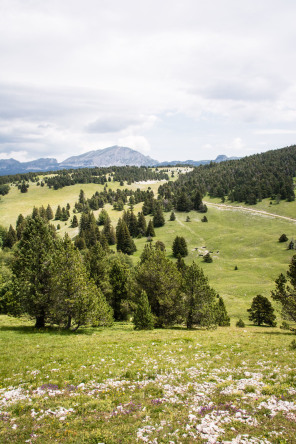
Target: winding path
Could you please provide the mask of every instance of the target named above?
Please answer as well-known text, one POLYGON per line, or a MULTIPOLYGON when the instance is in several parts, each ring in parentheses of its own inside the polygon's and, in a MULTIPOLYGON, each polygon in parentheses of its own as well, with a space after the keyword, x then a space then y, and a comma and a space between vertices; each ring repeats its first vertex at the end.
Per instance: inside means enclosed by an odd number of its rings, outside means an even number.
POLYGON ((261 215, 268 216, 273 218, 277 218, 287 220, 296 223, 296 219, 294 218, 289 217, 276 214, 267 212, 267 211, 262 210, 258 210, 241 206, 234 206, 223 204, 218 204, 212 203, 205 201, 203 201, 207 206, 212 207, 218 208, 224 210, 236 210, 248 212, 261 215))

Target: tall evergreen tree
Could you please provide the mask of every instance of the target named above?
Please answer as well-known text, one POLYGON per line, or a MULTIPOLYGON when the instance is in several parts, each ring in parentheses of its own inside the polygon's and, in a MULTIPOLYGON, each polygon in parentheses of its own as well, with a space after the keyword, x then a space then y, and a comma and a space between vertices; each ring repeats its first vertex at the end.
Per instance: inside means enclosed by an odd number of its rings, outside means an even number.
POLYGON ((141 262, 136 271, 136 281, 140 289, 146 291, 152 312, 155 316, 156 324, 157 327, 162 327, 179 322, 182 318, 182 301, 180 292, 181 280, 181 276, 174 263, 165 257, 165 253, 158 249, 151 248, 145 260, 141 262))
POLYGON ((183 291, 185 296, 184 301, 184 311, 187 328, 192 328, 194 324, 204 326, 208 326, 216 324, 216 292, 208 285, 208 280, 205 276, 202 269, 193 262, 190 266, 186 267, 183 280, 183 291))
POLYGON ((3 244, 3 246, 8 248, 12 248, 15 243, 16 243, 18 239, 17 237, 17 233, 15 229, 14 229, 11 224, 10 226, 7 233, 5 240, 3 244))
POLYGON ((129 271, 128 267, 123 262, 116 258, 113 262, 110 269, 109 274, 110 283, 112 288, 111 306, 112 306, 114 314, 114 319, 117 321, 123 320, 122 312, 121 311, 122 303, 128 299, 129 297, 128 285, 129 271))
POLYGON ((146 220, 144 215, 143 212, 138 212, 137 222, 138 224, 138 233, 142 235, 142 237, 145 233, 147 228, 146 220))
POLYGON ((177 258, 179 256, 184 257, 188 255, 187 243, 186 242, 184 237, 180 236, 176 236, 174 240, 172 248, 173 252, 173 256, 177 258))
POLYGON ((47 209, 46 207, 46 212, 47 220, 52 220, 54 218, 53 211, 50 205, 48 203, 47 209))
POLYGON ((153 214, 153 223, 154 227, 160 227, 164 225, 165 223, 165 219, 163 213, 162 206, 160 201, 156 201, 155 204, 153 214))
POLYGON ((34 219, 29 217, 28 219, 16 252, 13 265, 13 298, 18 301, 19 309, 19 314, 26 313, 36 319, 35 328, 43 328, 48 317, 52 301, 52 296, 50 283, 51 279, 53 254, 55 247, 55 232, 43 219, 38 216, 34 219))
POLYGON ((136 247, 134 242, 130 234, 127 226, 124 220, 119 219, 117 226, 116 232, 117 238, 117 251, 121 251, 121 252, 129 255, 133 254, 136 250, 136 247))
POLYGON ((154 225, 152 220, 150 220, 147 227, 146 233, 146 237, 153 237, 155 236, 154 225))
POLYGON ((61 220, 62 215, 62 211, 60 205, 58 205, 55 215, 55 220, 61 220))
POLYGON ((269 300, 265 297, 261 295, 257 295, 253 299, 251 307, 247 310, 250 314, 249 316, 249 320, 253 321, 255 325, 259 326, 264 323, 270 326, 277 326, 275 321, 276 317, 274 314, 274 310, 269 300))
POLYGON ((50 318, 52 322, 60 325, 64 325, 66 329, 70 329, 72 326, 76 329, 82 325, 89 324, 97 324, 110 325, 112 322, 112 317, 110 309, 103 295, 91 280, 89 280, 87 272, 83 264, 79 251, 76 249, 67 233, 64 238, 59 244, 55 251, 54 258, 54 268, 51 279, 52 289, 52 304, 50 310, 50 318))

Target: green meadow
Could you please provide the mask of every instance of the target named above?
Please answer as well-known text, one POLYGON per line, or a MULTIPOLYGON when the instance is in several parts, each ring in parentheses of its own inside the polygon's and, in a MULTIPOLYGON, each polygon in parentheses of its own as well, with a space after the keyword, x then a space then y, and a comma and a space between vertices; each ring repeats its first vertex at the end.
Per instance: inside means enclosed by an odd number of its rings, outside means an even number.
MULTIPOLYGON (((214 330, 176 328, 148 331, 134 331, 132 323, 117 323, 109 328, 86 328, 70 333, 53 327, 42 331, 34 329, 33 322, 25 317, 18 319, 0 315, 0 443, 39 444, 63 443, 88 444, 139 443, 185 443, 282 444, 295 442, 296 420, 296 384, 295 351, 289 347, 294 336, 292 332, 280 329, 281 320, 279 307, 273 303, 277 311, 278 327, 254 327, 248 320, 247 311, 254 296, 260 294, 269 297, 278 274, 287 270, 293 251, 287 250, 287 243, 278 243, 279 236, 285 232, 289 239, 296 238, 296 223, 268 215, 256 214, 236 208, 220 208, 208 205, 207 223, 200 222, 204 215, 196 212, 184 213, 176 212, 176 221, 169 221, 170 213, 165 213, 166 224, 157 230, 153 243, 160 239, 165 243, 167 256, 173 260, 171 246, 176 235, 184 236, 188 245, 187 263, 194 261, 203 267, 210 283, 224 299, 231 321, 231 327, 220 327, 214 330), (214 262, 205 264, 202 255, 209 251, 214 262), (234 326, 240 317, 245 321, 245 329, 234 326)), ((29 215, 33 207, 50 204, 55 212, 57 205, 71 204, 71 212, 82 188, 88 198, 104 186, 92 184, 78 185, 55 190, 31 184, 28 193, 22 194, 14 187, 0 201, 0 224, 5 226, 14 225, 18 214, 29 215)), ((262 201, 252 208, 293 218, 296 213, 296 203, 262 201)), ((135 239, 137 251, 130 259, 136 264, 148 240, 147 238, 135 239)), ((69 228, 69 223, 54 221, 55 225, 60 224, 60 236, 67 232, 73 238, 79 230, 69 228)), ((114 226, 122 214, 105 205, 114 226)), ((146 184, 132 184, 132 188, 152 188, 156 193, 159 183, 146 184)), ((220 199, 211 199, 207 196, 204 201, 215 204, 221 204, 220 199)), ((120 184, 111 182, 107 186, 117 189, 120 184)), ((142 204, 137 204, 134 209, 135 213, 141 210, 142 204)))
POLYGON ((295 352, 288 349, 294 334, 276 328, 256 327, 248 325, 244 328, 220 327, 216 330, 188 330, 181 328, 147 331, 134 331, 131 324, 118 323, 109 329, 84 329, 75 333, 68 333, 55 329, 35 330, 29 321, 0 316, 0 340, 1 350, 0 373, 0 443, 32 443, 40 444, 63 443, 89 444, 140 443, 234 443, 295 443, 296 391, 295 352))
MULTIPOLYGON (((258 294, 269 297, 276 278, 287 270, 293 251, 287 250, 287 243, 278 243, 281 234, 285 233, 289 239, 296 238, 296 222, 259 214, 242 211, 237 209, 238 205, 233 205, 234 209, 220 209, 209 205, 207 215, 208 223, 201 223, 203 215, 194 211, 187 213, 176 213, 176 221, 169 221, 170 213, 165 213, 166 223, 163 227, 156 229, 156 236, 153 241, 161 240, 165 243, 167 256, 174 260, 171 247, 175 236, 184 236, 188 245, 189 255, 185 258, 186 264, 195 261, 203 267, 210 283, 226 301, 228 311, 234 322, 239 318, 247 320, 247 311, 254 296, 258 294), (202 255, 210 251, 214 261, 209 264, 203 262, 202 255), (188 215, 191 222, 185 222, 188 215)), ((95 192, 103 190, 103 185, 91 184, 80 184, 55 190, 30 184, 28 193, 22 194, 13 186, 8 194, 0 199, 0 224, 8 227, 10 223, 14 225, 17 217, 20 212, 25 216, 31 213, 33 207, 50 204, 55 212, 58 205, 65 206, 70 203, 72 212, 75 203, 78 199, 80 189, 84 190, 86 197, 91 197, 95 192)), ((283 202, 270 204, 270 200, 265 200, 249 208, 290 217, 296 216, 296 202, 283 202)), ((70 222, 52 221, 56 225, 61 224, 59 232, 61 236, 67 231, 72 238, 76 236, 79 228, 73 229, 69 227, 70 222)), ((130 259, 136 264, 147 241, 145 238, 135 240, 137 251, 130 259)), ((156 195, 159 183, 141 183, 123 187, 146 189, 150 187, 156 195)), ((114 227, 122 213, 113 209, 111 205, 105 205, 114 227)), ((212 199, 206 196, 204 200, 210 203, 221 204, 220 199, 212 199)), ((118 182, 108 182, 108 186, 116 190, 119 186, 118 182)), ((141 203, 134 206, 135 213, 141 210, 141 203)), ((96 218, 101 210, 97 210, 95 214, 96 218)), ((151 216, 146 216, 147 222, 151 216)))

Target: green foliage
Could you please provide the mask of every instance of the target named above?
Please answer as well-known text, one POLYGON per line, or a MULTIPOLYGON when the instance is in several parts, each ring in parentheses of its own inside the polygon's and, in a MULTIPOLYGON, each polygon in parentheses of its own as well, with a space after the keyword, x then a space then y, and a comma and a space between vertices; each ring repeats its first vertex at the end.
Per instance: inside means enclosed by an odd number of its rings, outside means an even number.
POLYGON ((144 290, 147 294, 151 309, 155 317, 157 327, 162 327, 174 324, 182 319, 182 303, 180 291, 181 289, 181 276, 174 264, 170 260, 166 258, 164 252, 158 249, 151 248, 147 248, 145 260, 138 265, 135 278, 140 290, 144 290))
POLYGON ((5 195, 9 193, 10 187, 8 184, 0 184, 0 195, 4 196, 5 195))
POLYGON ((38 215, 35 219, 31 218, 28 219, 20 241, 17 248, 13 265, 13 278, 12 297, 16 302, 15 306, 18 306, 11 315, 16 315, 24 313, 28 314, 36 319, 36 328, 43 328, 48 317, 52 302, 51 285, 53 254, 56 244, 54 230, 41 218, 38 215))
POLYGON ((202 270, 194 261, 190 266, 186 267, 183 276, 182 290, 184 294, 184 316, 187 328, 191 328, 195 325, 206 326, 216 325, 219 321, 223 322, 227 316, 224 304, 222 299, 223 308, 219 305, 216 304, 216 292, 209 286, 207 277, 204 274, 202 270))
POLYGON ((274 314, 274 310, 269 300, 265 297, 261 295, 258 295, 253 299, 251 307, 247 310, 250 314, 249 316, 249 320, 254 322, 254 324, 259 326, 263 324, 266 324, 270 326, 277 326, 275 321, 276 317, 274 314))
POLYGON ((155 237, 155 233, 153 221, 151 220, 149 220, 149 221, 145 235, 147 236, 145 237, 155 237))
POLYGON ((78 219, 75 213, 73 216, 73 218, 71 223, 71 227, 74 228, 78 227, 79 223, 78 224, 78 219))
POLYGON ((160 227, 164 225, 165 223, 165 219, 163 213, 162 206, 160 201, 156 201, 154 206, 153 215, 153 223, 154 227, 160 227))
POLYGON ((296 340, 294 339, 293 339, 290 345, 290 349, 292 350, 296 350, 296 340))
POLYGON ((172 211, 170 215, 170 219, 168 220, 173 221, 177 218, 176 217, 174 211, 172 211))
POLYGON ((15 243, 16 243, 18 239, 17 237, 17 233, 14 228, 13 228, 11 224, 10 226, 3 242, 3 247, 12 248, 15 243))
POLYGON ((228 316, 226 308, 222 297, 219 296, 218 301, 218 302, 216 305, 216 323, 220 326, 230 326, 230 317, 228 316))
POLYGON ((50 308, 49 318, 51 322, 63 326, 67 329, 73 327, 76 331, 80 326, 89 324, 96 325, 110 325, 112 322, 112 313, 102 293, 96 286, 92 280, 89 280, 88 274, 83 264, 79 251, 76 248, 67 234, 62 241, 58 243, 54 253, 54 260, 51 281, 52 302, 50 308))
POLYGON ((203 216, 202 220, 201 218, 201 222, 208 222, 208 220, 206 216, 203 216))
POLYGON ((172 248, 173 252, 173 256, 177 258, 179 256, 184 257, 188 255, 187 243, 186 242, 184 237, 180 236, 176 236, 174 240, 172 248))
POLYGON ((209 252, 207 253, 203 256, 203 261, 207 263, 212 263, 213 261, 212 257, 209 252))
POLYGON ((287 278, 281 273, 275 282, 276 286, 275 290, 271 292, 271 297, 276 301, 280 302, 282 309, 282 315, 284 319, 290 320, 296 322, 296 255, 294 255, 291 260, 287 274, 286 272, 287 278))
POLYGON ((124 220, 119 219, 118 222, 116 230, 117 244, 117 251, 121 251, 121 252, 126 254, 131 255, 136 251, 136 247, 134 242, 131 236, 127 226, 124 220))
POLYGON ((287 238, 286 234, 282 234, 279 239, 279 242, 284 242, 288 241, 288 236, 287 238))
POLYGON ((137 308, 134 315, 133 322, 136 330, 152 330, 154 326, 154 319, 148 299, 147 295, 145 291, 142 291, 139 298, 137 302, 137 308))
POLYGON ((243 320, 241 319, 239 319, 236 323, 236 327, 243 328, 245 327, 245 324, 243 320))
POLYGON ((110 303, 113 309, 114 314, 114 318, 116 321, 125 320, 125 318, 122 314, 122 305, 123 301, 127 301, 130 297, 129 288, 129 283, 130 271, 128 266, 124 262, 120 260, 120 257, 116 257, 112 262, 109 272, 109 277, 112 290, 111 300, 110 303))

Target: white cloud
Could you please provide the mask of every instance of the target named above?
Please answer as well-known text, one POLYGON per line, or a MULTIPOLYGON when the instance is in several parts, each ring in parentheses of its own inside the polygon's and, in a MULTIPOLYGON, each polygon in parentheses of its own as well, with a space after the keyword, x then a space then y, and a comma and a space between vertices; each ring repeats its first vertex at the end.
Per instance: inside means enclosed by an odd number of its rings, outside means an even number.
POLYGON ((128 147, 134 149, 138 151, 141 151, 145 153, 149 152, 151 148, 149 143, 146 138, 142 136, 138 136, 130 135, 130 136, 119 138, 117 143, 119 146, 123 146, 128 147))
POLYGON ((0 155, 1 159, 10 159, 12 158, 21 162, 25 162, 28 161, 33 160, 35 159, 29 156, 27 151, 10 151, 12 152, 1 153, 0 155))
POLYGON ((213 0, 207 3, 200 0, 138 2, 134 0, 119 1, 71 0, 45 2, 40 0, 2 0, 0 20, 0 152, 27 151, 29 156, 38 154, 64 158, 70 155, 115 144, 119 140, 129 141, 143 150, 151 148, 151 156, 157 158, 206 158, 208 143, 216 150, 234 149, 236 156, 265 145, 267 150, 273 143, 272 136, 276 134, 278 147, 293 142, 294 131, 291 125, 296 119, 296 84, 295 77, 296 61, 294 54, 296 3, 290 0, 285 1, 285 8, 279 0, 243 3, 232 0, 213 0), (169 120, 159 116, 182 115, 182 126, 169 126, 169 120), (234 142, 237 133, 244 143, 234 142))

